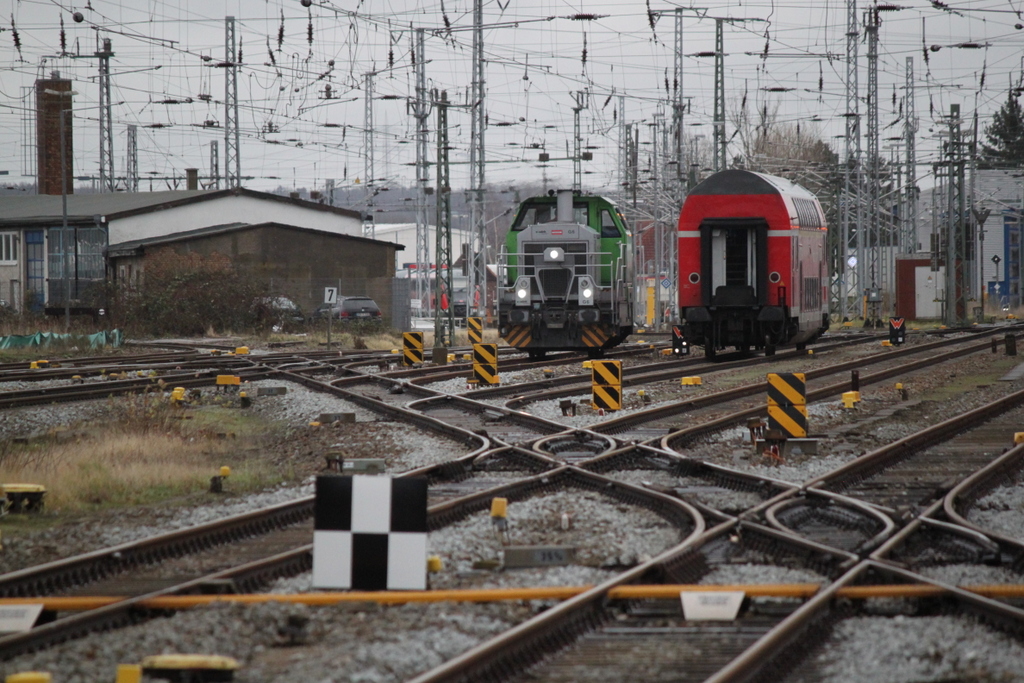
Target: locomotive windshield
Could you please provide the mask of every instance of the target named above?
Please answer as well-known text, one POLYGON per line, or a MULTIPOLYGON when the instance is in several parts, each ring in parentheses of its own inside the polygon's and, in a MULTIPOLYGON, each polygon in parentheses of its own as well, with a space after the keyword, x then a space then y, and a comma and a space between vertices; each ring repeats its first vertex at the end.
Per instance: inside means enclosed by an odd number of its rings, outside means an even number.
MULTIPOLYGON (((514 233, 532 225, 558 221, 556 205, 554 201, 542 202, 530 201, 523 204, 511 228, 514 233)), ((571 222, 588 225, 587 219, 588 205, 583 202, 576 202, 573 206, 573 215, 571 222)))

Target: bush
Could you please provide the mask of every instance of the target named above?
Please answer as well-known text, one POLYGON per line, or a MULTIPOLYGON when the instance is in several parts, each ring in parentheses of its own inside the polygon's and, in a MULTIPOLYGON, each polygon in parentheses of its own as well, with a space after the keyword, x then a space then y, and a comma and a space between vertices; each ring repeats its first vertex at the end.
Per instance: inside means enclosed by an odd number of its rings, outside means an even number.
POLYGON ((258 323, 251 302, 267 293, 266 284, 240 276, 228 257, 217 253, 206 256, 195 253, 178 254, 167 247, 146 256, 143 262, 142 275, 137 283, 120 282, 112 285, 108 295, 113 323, 132 335, 201 335, 209 328, 222 331, 251 329, 258 323))

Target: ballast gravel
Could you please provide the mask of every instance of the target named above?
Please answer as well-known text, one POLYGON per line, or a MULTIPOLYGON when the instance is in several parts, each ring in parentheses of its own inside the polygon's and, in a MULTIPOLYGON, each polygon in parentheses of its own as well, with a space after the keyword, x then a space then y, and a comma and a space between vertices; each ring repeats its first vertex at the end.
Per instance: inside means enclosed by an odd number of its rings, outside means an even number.
POLYGON ((1022 576, 1005 567, 997 566, 958 564, 945 565, 921 566, 914 567, 916 572, 934 580, 957 586, 985 585, 996 584, 1017 584, 1022 582, 1022 576))
POLYGON ((746 510, 762 502, 762 498, 754 491, 738 491, 719 487, 697 477, 683 476, 676 476, 662 470, 619 470, 606 473, 607 477, 639 486, 652 485, 672 488, 674 493, 684 500, 698 502, 718 510, 734 513, 746 510))
POLYGON ((860 683, 982 681, 1020 681, 1024 656, 1024 649, 1019 642, 966 616, 942 616, 914 617, 898 615, 890 618, 866 616, 847 619, 837 625, 823 651, 813 658, 813 678, 796 675, 786 679, 793 682, 814 681, 824 683, 860 683))
POLYGON ((1019 539, 1024 538, 1024 482, 1016 482, 1015 485, 997 487, 975 502, 966 515, 966 519, 984 529, 989 530, 1019 539))
POLYGON ((0 573, 7 572, 38 564, 132 541, 253 511, 313 494, 313 483, 311 479, 300 485, 281 485, 265 491, 193 506, 169 508, 146 507, 144 514, 127 519, 122 515, 112 513, 72 522, 53 528, 22 535, 3 535, 3 551, 0 555, 0 573))
POLYGON ((58 683, 90 683, 113 680, 117 663, 137 663, 147 655, 196 652, 234 657, 243 665, 234 678, 237 683, 291 683, 298 680, 313 683, 386 683, 403 681, 446 660, 532 616, 531 608, 518 603, 466 604, 439 603, 386 606, 361 602, 316 608, 272 602, 255 605, 217 603, 111 632, 90 635, 35 654, 21 657, 0 664, 3 675, 21 671, 40 670, 50 672, 58 683))
POLYGON ((825 581, 825 577, 808 569, 787 567, 767 564, 746 563, 744 564, 720 564, 714 565, 710 572, 704 575, 698 582, 702 585, 780 584, 815 583, 821 583, 825 581))
MULTIPOLYGON (((681 541, 681 532, 659 516, 647 509, 624 504, 593 491, 561 491, 508 503, 508 538, 500 536, 487 510, 433 532, 428 535, 428 553, 441 557, 443 570, 430 576, 430 587, 435 589, 502 588, 540 586, 579 586, 600 583, 626 568, 647 560, 681 541), (575 561, 567 566, 514 569, 477 569, 473 565, 480 560, 501 563, 505 539, 508 545, 570 546, 576 548, 575 561), (568 529, 563 529, 563 514, 568 515, 568 529)), ((311 575, 307 574, 276 583, 268 592, 301 592, 312 590, 311 575)))

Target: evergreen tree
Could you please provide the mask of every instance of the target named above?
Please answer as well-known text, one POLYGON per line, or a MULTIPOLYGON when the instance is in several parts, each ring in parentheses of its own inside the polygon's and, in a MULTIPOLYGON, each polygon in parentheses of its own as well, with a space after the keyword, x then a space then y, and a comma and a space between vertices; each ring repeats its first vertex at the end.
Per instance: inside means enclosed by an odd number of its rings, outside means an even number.
POLYGON ((1024 113, 1015 93, 1011 89, 1005 104, 994 114, 992 122, 985 128, 985 136, 989 142, 982 144, 981 166, 989 168, 1024 167, 1024 113))

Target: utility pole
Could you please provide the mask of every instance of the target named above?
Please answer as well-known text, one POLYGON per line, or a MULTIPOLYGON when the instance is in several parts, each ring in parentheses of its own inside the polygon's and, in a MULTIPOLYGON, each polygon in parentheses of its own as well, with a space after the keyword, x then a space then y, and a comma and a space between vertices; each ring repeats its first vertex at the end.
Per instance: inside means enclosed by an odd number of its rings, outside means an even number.
POLYGON ((865 253, 867 264, 867 275, 870 280, 869 303, 869 317, 864 326, 881 326, 881 312, 885 307, 883 301, 889 294, 886 285, 879 208, 879 194, 880 174, 878 114, 878 47, 879 13, 877 8, 873 7, 866 12, 865 28, 868 43, 867 130, 868 155, 867 204, 868 232, 865 253))
POLYGON ((674 52, 674 77, 673 128, 675 138, 674 159, 676 163, 675 191, 674 195, 681 206, 686 194, 686 175, 684 125, 683 53, 683 7, 674 9, 675 19, 674 52))
POLYGON ((714 145, 714 159, 713 170, 717 172, 726 169, 726 153, 727 141, 725 135, 725 116, 724 61, 724 47, 723 18, 715 18, 715 72, 713 125, 714 145))
POLYGON ((470 206, 472 233, 469 270, 469 287, 467 293, 471 298, 467 303, 467 311, 474 311, 478 315, 487 310, 487 247, 484 205, 485 177, 485 100, 483 18, 483 0, 474 0, 473 21, 473 69, 470 110, 471 119, 470 162, 470 206))
MULTIPOLYGON (((726 116, 724 62, 724 22, 737 23, 751 21, 766 21, 759 18, 741 18, 715 17, 715 49, 714 53, 715 63, 714 109, 713 122, 714 159, 713 170, 716 172, 727 169, 727 150, 728 140, 726 136, 726 116)), ((695 8, 684 8, 692 10, 695 8)))
POLYGON ((650 181, 654 191, 653 195, 652 210, 654 221, 652 228, 654 232, 654 317, 653 321, 655 330, 661 331, 663 323, 663 309, 661 301, 661 280, 663 275, 664 257, 664 225, 661 219, 661 196, 662 174, 661 159, 659 143, 659 135, 663 120, 663 113, 659 111, 654 114, 654 121, 651 127, 652 137, 652 143, 651 176, 650 181))
POLYGON ((130 123, 127 127, 127 148, 126 171, 126 190, 129 192, 139 192, 138 154, 137 147, 137 126, 130 123))
POLYGON ((859 307, 863 282, 863 261, 861 251, 863 236, 860 194, 861 185, 860 174, 861 141, 860 128, 858 72, 859 22, 856 0, 847 0, 846 109, 844 116, 846 120, 845 140, 846 150, 842 204, 841 237, 842 252, 839 261, 839 312, 844 322, 860 316, 859 307))
POLYGON ((240 142, 237 75, 238 67, 238 54, 235 24, 235 17, 227 16, 225 24, 225 118, 225 180, 228 188, 237 188, 241 186, 240 154, 240 142))
POLYGON ((213 189, 220 190, 219 154, 218 141, 214 140, 210 142, 210 174, 213 189))
POLYGON ((100 141, 100 192, 115 192, 115 184, 113 158, 113 145, 110 58, 114 54, 111 49, 111 42, 110 38, 103 38, 102 43, 102 48, 93 55, 98 59, 99 67, 99 119, 100 141))
POLYGON ((428 303, 430 292, 430 277, 429 222, 427 216, 427 193, 429 182, 428 146, 430 105, 426 85, 425 30, 421 28, 416 30, 415 46, 416 62, 416 96, 412 104, 412 110, 416 123, 416 267, 416 294, 421 303, 421 312, 429 308, 428 303))
POLYGON ((629 140, 628 131, 625 119, 626 108, 625 107, 625 96, 619 95, 618 100, 618 172, 619 190, 624 198, 627 194, 630 175, 628 168, 629 150, 629 140))
POLYGON ((966 289, 969 285, 964 275, 967 254, 965 221, 966 197, 964 185, 964 165, 960 112, 960 104, 952 104, 948 118, 949 138, 946 157, 947 179, 947 230, 945 268, 946 303, 944 320, 948 326, 957 326, 966 324, 967 313, 966 306, 966 289))
POLYGON ((905 208, 903 236, 901 243, 903 253, 914 253, 916 249, 917 235, 917 221, 916 152, 915 142, 918 123, 915 111, 914 70, 914 60, 909 55, 906 59, 905 102, 905 120, 904 131, 906 154, 906 163, 905 208))
POLYGON ((451 299, 452 289, 452 245, 448 129, 448 106, 447 91, 441 91, 439 100, 435 97, 435 105, 437 112, 437 159, 436 204, 436 244, 435 253, 436 259, 435 294, 436 300, 434 320, 435 347, 451 347, 454 343, 454 305, 451 299))
POLYGON ((363 133, 364 149, 364 184, 367 201, 367 213, 370 219, 363 222, 363 237, 375 238, 375 222, 373 218, 372 208, 374 204, 375 171, 373 105, 375 72, 367 72, 365 76, 364 89, 364 129, 363 133))
MULTIPOLYGON (((582 191, 581 168, 582 153, 581 148, 581 132, 580 119, 581 111, 587 108, 588 94, 585 90, 575 92, 575 106, 573 107, 574 117, 574 134, 573 139, 574 143, 573 160, 573 184, 572 188, 574 192, 578 193, 582 191)), ((558 221, 569 221, 572 217, 565 217, 559 216, 558 221)))

